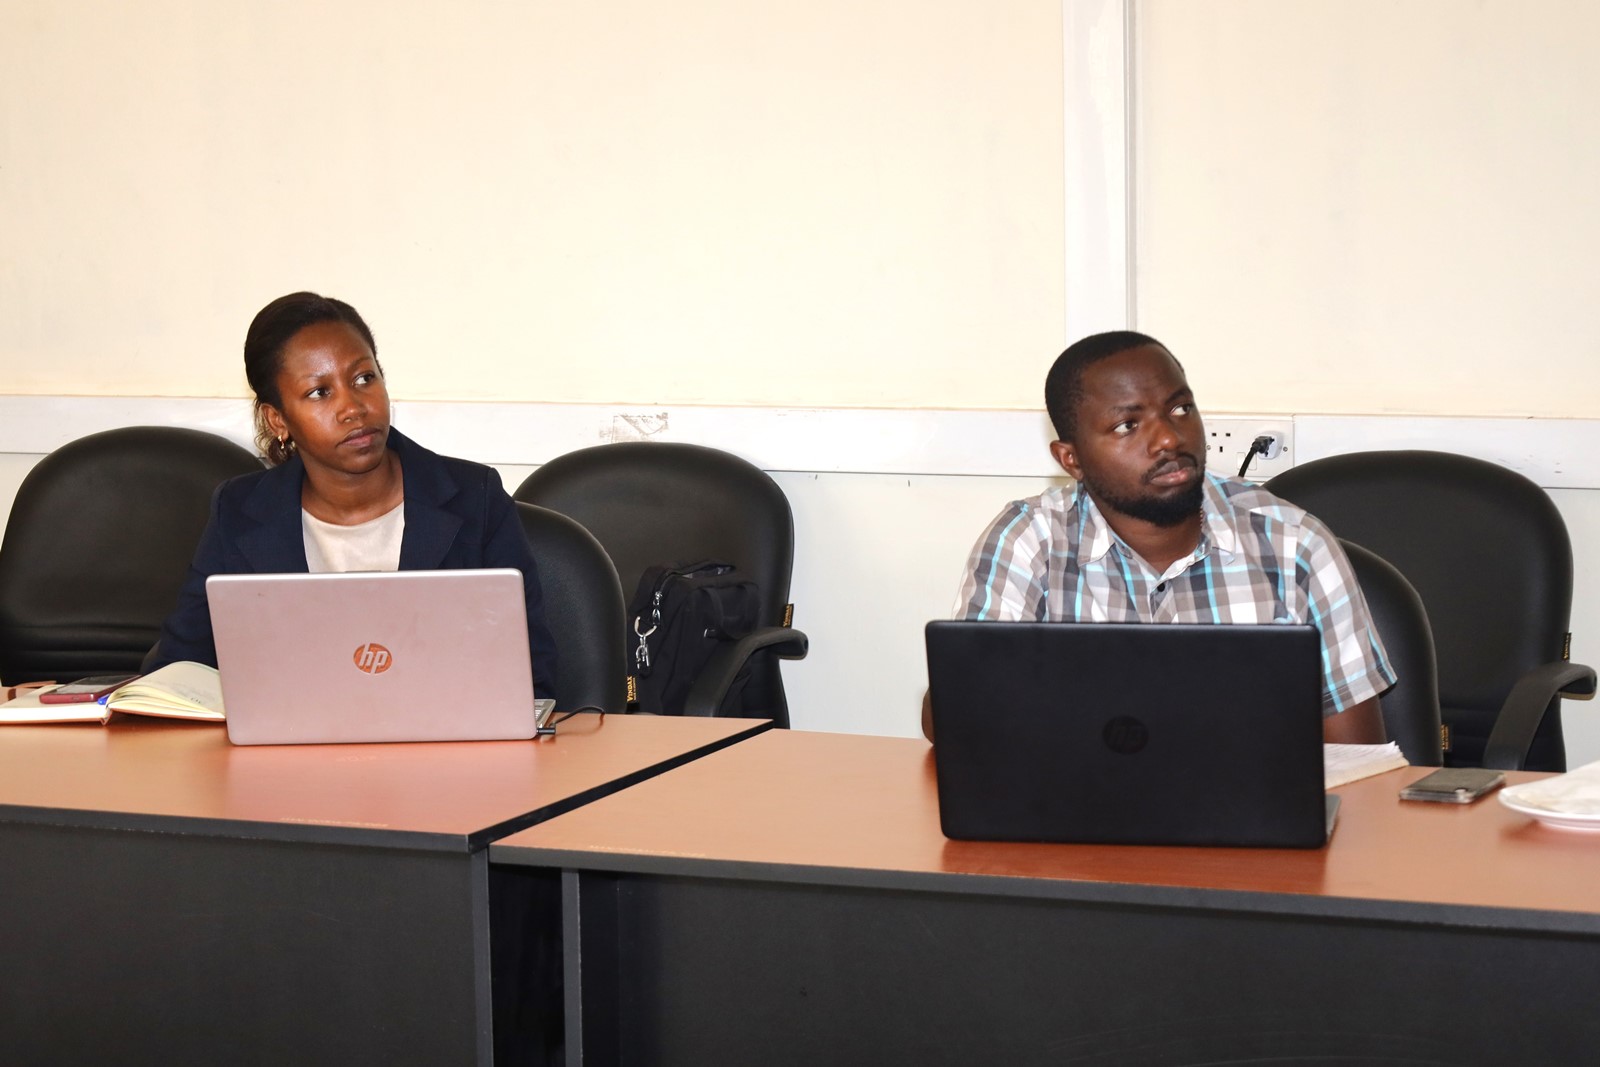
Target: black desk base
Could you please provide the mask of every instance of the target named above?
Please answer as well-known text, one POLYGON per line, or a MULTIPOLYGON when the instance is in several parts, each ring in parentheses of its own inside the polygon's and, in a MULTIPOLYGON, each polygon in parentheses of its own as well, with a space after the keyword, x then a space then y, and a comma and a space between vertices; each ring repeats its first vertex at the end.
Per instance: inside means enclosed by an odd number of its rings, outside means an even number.
POLYGON ((625 1064, 1033 1064, 1084 1067, 1250 1064, 1436 1067, 1594 1064, 1600 1054, 1600 1013, 1592 999, 1600 969, 1600 936, 1452 923, 1296 915, 1292 904, 1276 912, 1200 906, 1131 904, 1031 897, 1000 879, 973 879, 971 893, 830 884, 570 871, 564 875, 568 945, 568 1022, 570 1062, 625 1064))
POLYGON ((359 1063, 483 1064, 491 1061, 491 1033, 487 853, 431 851, 13 823, 0 825, 0 952, 7 981, 0 993, 0 1060, 8 1064, 359 1063))

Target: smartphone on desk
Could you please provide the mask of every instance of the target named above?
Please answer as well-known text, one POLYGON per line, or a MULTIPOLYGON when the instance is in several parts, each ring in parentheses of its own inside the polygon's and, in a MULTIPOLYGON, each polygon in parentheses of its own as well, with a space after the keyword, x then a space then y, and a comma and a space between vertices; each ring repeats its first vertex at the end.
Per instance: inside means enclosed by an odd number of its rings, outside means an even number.
POLYGON ((1399 794, 1400 799, 1464 804, 1473 802, 1504 784, 1505 775, 1502 771, 1480 768, 1445 768, 1435 771, 1402 788, 1399 794))
POLYGON ((140 676, 138 675, 103 675, 82 678, 42 694, 38 698, 41 704, 57 704, 80 703, 96 701, 110 693, 122 685, 140 676))

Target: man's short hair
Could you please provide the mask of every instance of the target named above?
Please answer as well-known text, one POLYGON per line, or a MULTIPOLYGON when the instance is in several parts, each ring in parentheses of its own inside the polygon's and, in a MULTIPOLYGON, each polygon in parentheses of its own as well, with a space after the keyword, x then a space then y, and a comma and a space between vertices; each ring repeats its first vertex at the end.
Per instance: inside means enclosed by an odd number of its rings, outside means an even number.
POLYGON ((1123 330, 1098 333, 1084 338, 1071 345, 1058 357, 1048 374, 1045 386, 1045 404, 1059 441, 1072 441, 1077 429, 1077 409, 1083 398, 1083 376, 1087 368, 1105 359, 1131 349, 1148 345, 1166 348, 1158 340, 1141 333, 1123 330))

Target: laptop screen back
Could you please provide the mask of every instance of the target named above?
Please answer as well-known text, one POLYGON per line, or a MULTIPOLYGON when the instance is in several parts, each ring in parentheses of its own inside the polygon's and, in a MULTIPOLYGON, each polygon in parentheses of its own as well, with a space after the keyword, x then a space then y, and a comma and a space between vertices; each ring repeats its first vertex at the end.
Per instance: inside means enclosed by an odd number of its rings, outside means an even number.
POLYGON ((299 574, 217 575, 208 579, 207 588, 230 740, 237 744, 470 740, 530 738, 535 734, 535 713, 522 577, 516 569, 299 574))
POLYGON ((1323 783, 1320 642, 1312 626, 940 622, 928 623, 926 637, 941 820, 946 836, 959 839, 1148 844, 1315 847, 1325 844, 1328 826, 1323 783))

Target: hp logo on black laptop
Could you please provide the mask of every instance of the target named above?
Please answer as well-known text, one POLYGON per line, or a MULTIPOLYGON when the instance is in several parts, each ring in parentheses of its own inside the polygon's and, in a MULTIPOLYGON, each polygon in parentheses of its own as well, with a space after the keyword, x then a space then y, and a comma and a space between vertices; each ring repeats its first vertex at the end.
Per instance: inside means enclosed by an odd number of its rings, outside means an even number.
POLYGON ((1103 739, 1108 748, 1120 754, 1132 755, 1146 747, 1149 738, 1148 729, 1142 721, 1130 716, 1117 716, 1107 722, 1102 732, 1103 739))

